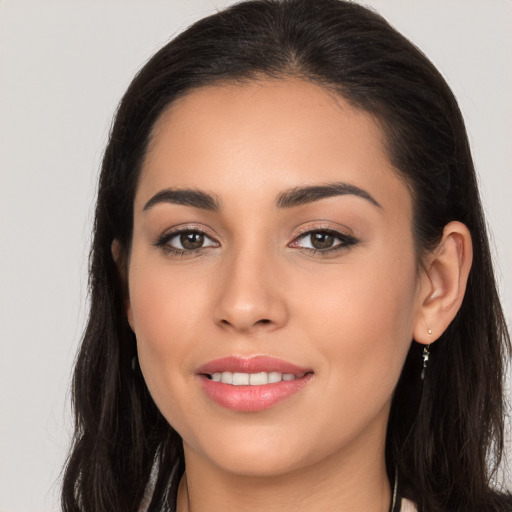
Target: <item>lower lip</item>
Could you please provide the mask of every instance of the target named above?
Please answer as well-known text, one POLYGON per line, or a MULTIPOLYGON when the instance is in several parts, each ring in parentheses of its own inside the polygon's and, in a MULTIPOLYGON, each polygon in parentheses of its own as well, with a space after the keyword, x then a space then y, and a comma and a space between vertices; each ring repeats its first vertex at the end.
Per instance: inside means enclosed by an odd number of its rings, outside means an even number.
POLYGON ((198 376, 202 387, 208 397, 218 404, 228 409, 241 412, 255 412, 268 409, 294 395, 304 388, 312 379, 313 374, 307 374, 303 377, 290 381, 283 381, 271 384, 255 386, 244 385, 238 386, 216 382, 203 375, 198 376))

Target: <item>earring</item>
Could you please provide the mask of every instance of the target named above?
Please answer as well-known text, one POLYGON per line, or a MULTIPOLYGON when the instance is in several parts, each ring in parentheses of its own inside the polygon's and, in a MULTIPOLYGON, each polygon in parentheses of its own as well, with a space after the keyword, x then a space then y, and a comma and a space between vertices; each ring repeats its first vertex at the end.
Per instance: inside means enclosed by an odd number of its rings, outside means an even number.
POLYGON ((428 332, 428 335, 432 335, 432 330, 429 328, 427 332, 428 332))
POLYGON ((425 345, 423 351, 422 355, 423 363, 421 374, 421 380, 424 380, 425 376, 426 369, 429 359, 430 352, 429 350, 429 346, 431 345, 425 345))

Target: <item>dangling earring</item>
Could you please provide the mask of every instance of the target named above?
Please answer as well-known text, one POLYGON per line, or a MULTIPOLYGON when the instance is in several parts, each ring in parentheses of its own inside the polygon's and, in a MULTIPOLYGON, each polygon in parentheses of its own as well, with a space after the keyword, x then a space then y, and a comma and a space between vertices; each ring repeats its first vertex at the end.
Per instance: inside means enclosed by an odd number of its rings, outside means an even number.
POLYGON ((421 374, 421 380, 424 380, 425 376, 426 369, 429 359, 430 352, 429 349, 429 345, 424 346, 424 347, 422 355, 423 363, 421 374))

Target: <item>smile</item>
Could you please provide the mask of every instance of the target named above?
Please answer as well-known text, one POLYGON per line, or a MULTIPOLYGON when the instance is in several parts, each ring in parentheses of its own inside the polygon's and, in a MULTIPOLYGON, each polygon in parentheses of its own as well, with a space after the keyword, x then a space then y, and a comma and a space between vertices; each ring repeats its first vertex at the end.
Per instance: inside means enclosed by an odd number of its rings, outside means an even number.
POLYGON ((305 373, 303 373, 296 375, 290 373, 270 372, 249 373, 231 372, 226 371, 224 372, 216 372, 210 375, 211 381, 237 386, 245 385, 258 386, 277 383, 283 381, 292 381, 304 377, 305 373))
POLYGON ((202 389, 210 400, 223 407, 237 412, 255 412, 268 409, 300 392, 313 378, 314 374, 312 370, 300 367, 279 359, 263 356, 256 356, 251 358, 229 357, 220 359, 210 362, 198 369, 197 374, 202 389))

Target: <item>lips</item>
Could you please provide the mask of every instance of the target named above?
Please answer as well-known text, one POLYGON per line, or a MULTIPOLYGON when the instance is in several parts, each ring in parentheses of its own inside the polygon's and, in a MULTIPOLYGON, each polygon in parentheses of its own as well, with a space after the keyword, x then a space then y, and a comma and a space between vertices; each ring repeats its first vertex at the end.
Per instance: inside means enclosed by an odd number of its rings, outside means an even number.
POLYGON ((229 409, 242 412, 254 412, 267 409, 294 395, 304 388, 312 380, 313 374, 311 369, 299 367, 286 361, 265 356, 256 356, 251 358, 233 357, 228 357, 215 360, 203 365, 196 371, 202 388, 208 397, 218 404, 229 409))

